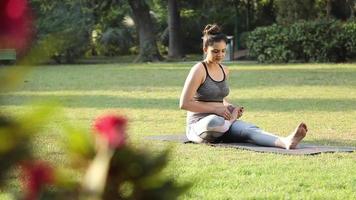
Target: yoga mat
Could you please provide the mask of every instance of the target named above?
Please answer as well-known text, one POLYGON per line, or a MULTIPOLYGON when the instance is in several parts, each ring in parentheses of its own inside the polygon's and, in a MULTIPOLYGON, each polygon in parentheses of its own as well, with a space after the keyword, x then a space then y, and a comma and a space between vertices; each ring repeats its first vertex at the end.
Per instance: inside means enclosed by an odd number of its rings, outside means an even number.
MULTIPOLYGON (((254 144, 248 143, 202 143, 204 144, 216 147, 221 147, 234 148, 259 152, 276 153, 280 154, 299 155, 313 155, 322 153, 345 152, 356 152, 356 147, 334 146, 323 146, 314 144, 300 143, 297 147, 297 149, 288 150, 280 148, 259 146, 254 144)), ((188 143, 192 143, 187 139, 185 135, 178 134, 176 135, 165 135, 147 136, 144 138, 151 140, 169 141, 173 142, 188 143)))

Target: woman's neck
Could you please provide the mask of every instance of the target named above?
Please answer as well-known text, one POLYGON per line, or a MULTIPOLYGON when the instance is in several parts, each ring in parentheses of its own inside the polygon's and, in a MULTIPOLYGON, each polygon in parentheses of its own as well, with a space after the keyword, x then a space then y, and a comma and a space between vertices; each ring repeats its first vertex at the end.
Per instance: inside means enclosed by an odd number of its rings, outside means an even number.
POLYGON ((205 60, 204 61, 208 66, 210 69, 211 67, 214 68, 219 66, 219 62, 216 62, 205 60))
POLYGON ((218 66, 219 64, 219 62, 215 62, 207 60, 204 60, 204 62, 211 66, 218 66))

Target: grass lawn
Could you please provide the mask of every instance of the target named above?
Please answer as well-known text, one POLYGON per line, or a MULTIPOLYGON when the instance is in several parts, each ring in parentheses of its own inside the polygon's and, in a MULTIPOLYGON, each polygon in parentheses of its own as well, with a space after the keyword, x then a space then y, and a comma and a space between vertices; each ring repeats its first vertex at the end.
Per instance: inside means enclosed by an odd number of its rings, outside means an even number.
MULTIPOLYGON (((114 64, 45 66, 36 67, 16 90, 2 95, 3 100, 0 104, 0 110, 20 116, 34 101, 49 99, 58 99, 63 106, 63 112, 67 120, 79 127, 89 129, 92 121, 97 115, 113 111, 124 114, 130 119, 129 134, 131 143, 140 148, 148 147, 153 154, 167 148, 172 148, 169 165, 164 169, 163 175, 173 177, 179 183, 191 182, 193 187, 180 198, 183 199, 356 199, 356 153, 330 153, 312 156, 292 156, 253 152, 226 148, 216 148, 205 145, 177 144, 144 140, 143 137, 149 135, 183 133, 185 129, 185 112, 178 108, 179 96, 186 76, 193 63, 169 63, 125 64, 114 64)), ((278 65, 260 65, 248 63, 227 63, 230 68, 230 101, 245 107, 243 119, 256 124, 268 131, 286 135, 302 120, 310 127, 305 142, 320 144, 352 146, 356 146, 356 64, 300 64, 278 65)), ((36 139, 35 151, 41 156, 54 162, 58 165, 66 165, 66 160, 59 142, 61 130, 59 121, 55 119, 48 126, 43 134, 36 139)), ((1 67, 0 74, 4 73, 7 68, 1 67)), ((15 181, 10 186, 19 187, 15 181)), ((5 193, 0 198, 10 198, 5 193)))

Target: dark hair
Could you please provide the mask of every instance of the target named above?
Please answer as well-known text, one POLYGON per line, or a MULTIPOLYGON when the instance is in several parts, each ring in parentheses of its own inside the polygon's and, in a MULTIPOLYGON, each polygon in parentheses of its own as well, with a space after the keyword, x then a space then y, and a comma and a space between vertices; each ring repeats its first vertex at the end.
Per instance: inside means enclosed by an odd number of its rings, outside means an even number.
POLYGON ((221 32, 221 28, 216 24, 209 24, 207 25, 206 25, 203 31, 203 48, 207 48, 209 46, 213 45, 214 42, 218 42, 223 41, 226 43, 228 42, 227 36, 223 33, 221 32))

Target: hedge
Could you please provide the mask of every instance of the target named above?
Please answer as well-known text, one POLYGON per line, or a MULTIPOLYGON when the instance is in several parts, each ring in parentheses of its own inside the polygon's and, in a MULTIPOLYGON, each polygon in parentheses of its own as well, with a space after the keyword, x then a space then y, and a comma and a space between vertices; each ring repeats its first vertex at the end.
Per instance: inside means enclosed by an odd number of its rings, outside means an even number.
POLYGON ((260 62, 274 63, 287 62, 292 62, 296 61, 301 62, 345 62, 356 58, 356 21, 345 22, 334 20, 327 20, 305 21, 286 26, 276 25, 276 24, 266 27, 257 28, 248 35, 247 44, 251 56, 256 58, 260 62))

